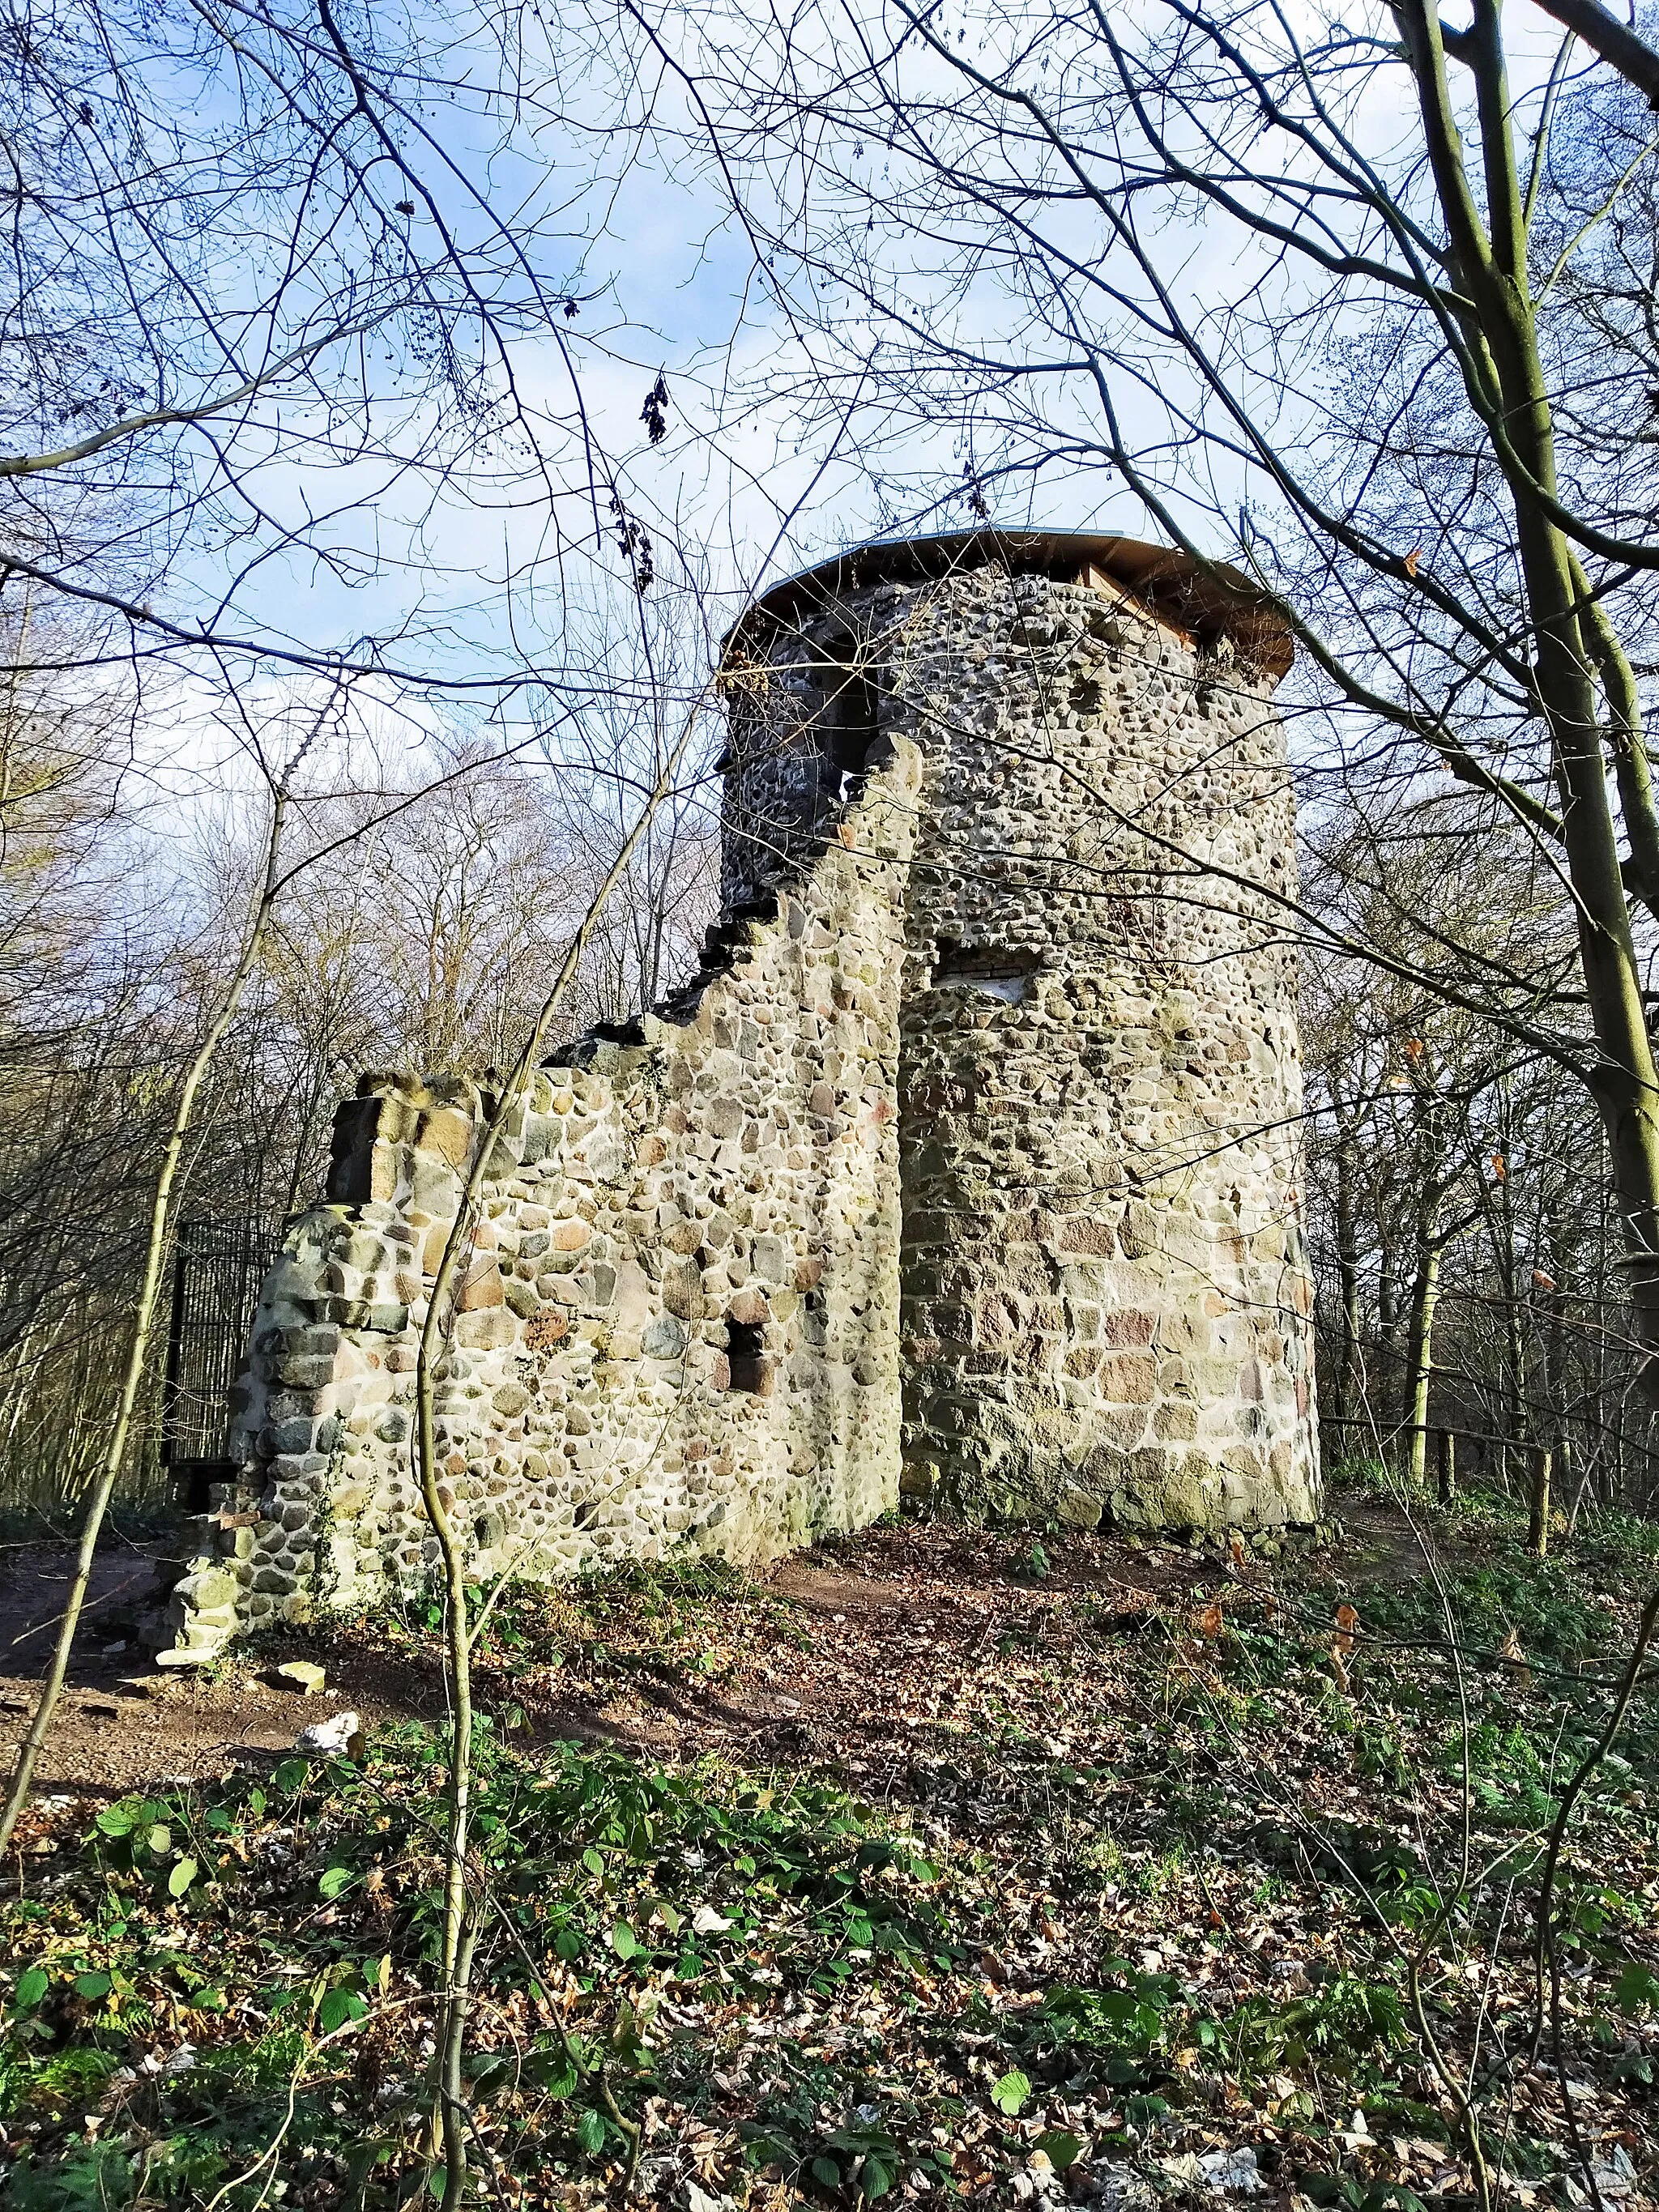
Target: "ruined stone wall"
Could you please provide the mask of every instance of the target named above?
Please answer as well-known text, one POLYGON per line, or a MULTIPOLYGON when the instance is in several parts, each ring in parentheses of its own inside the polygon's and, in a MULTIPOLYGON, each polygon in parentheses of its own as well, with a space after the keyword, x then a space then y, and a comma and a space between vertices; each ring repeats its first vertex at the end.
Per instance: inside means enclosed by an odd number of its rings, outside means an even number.
MULTIPOLYGON (((639 1043, 590 1042, 576 1066, 544 1067, 491 1165, 436 1401, 441 1462, 480 1574, 565 1575, 592 1564, 653 1559, 682 1544, 739 1560, 763 1560, 824 1531, 862 1525, 896 1501, 899 1466, 897 1055, 902 898, 919 761, 895 756, 823 850, 794 868, 766 918, 725 932, 729 964, 686 993, 673 1018, 645 1017, 639 1043)), ((435 1556, 416 1482, 411 1436, 417 1330, 480 1118, 480 1095, 469 1083, 370 1078, 340 1115, 330 1200, 295 1221, 259 1303, 241 1420, 244 1501, 183 1587, 183 1633, 213 1644, 228 1600, 246 1621, 374 1600, 392 1583, 419 1580, 435 1556)))
MULTIPOLYGON (((1293 809, 1269 677, 1240 659, 1224 635, 1201 644, 1097 575, 1085 583, 1015 572, 981 558, 955 574, 845 593, 744 641, 805 718, 826 659, 854 664, 881 694, 884 738, 917 744, 927 763, 908 895, 901 1059, 906 1482, 961 1506, 1171 1526, 1268 1528, 1317 1516, 1310 1306, 1298 1182, 1300 1087, 1293 960, 1265 889, 1294 889, 1293 809)), ((735 725, 731 821, 760 820, 771 842, 811 818, 811 783, 787 797, 791 747, 775 714, 735 725)))
MULTIPOLYGON (((906 1487, 966 1510, 1170 1526, 1267 1529, 1318 1515, 1308 1275, 1301 1241, 1295 973, 1270 892, 1293 889, 1293 817, 1263 620, 1191 622, 1046 541, 1036 567, 1009 562, 1004 540, 878 574, 806 578, 751 611, 728 644, 722 925, 710 940, 712 969, 660 1012, 545 1070, 491 1163, 439 1384, 441 1466, 479 1573, 561 1574, 690 1547, 749 1561, 872 1519, 906 1487)), ((211 1650, 237 1622, 370 1600, 432 1565, 410 1439, 416 1332, 482 1115, 467 1083, 370 1078, 341 1113, 329 1200, 294 1223, 261 1302, 245 1392, 243 1480, 180 1589, 181 1661, 211 1650)), ((1158 550, 1097 540, 1144 581, 1158 550)))

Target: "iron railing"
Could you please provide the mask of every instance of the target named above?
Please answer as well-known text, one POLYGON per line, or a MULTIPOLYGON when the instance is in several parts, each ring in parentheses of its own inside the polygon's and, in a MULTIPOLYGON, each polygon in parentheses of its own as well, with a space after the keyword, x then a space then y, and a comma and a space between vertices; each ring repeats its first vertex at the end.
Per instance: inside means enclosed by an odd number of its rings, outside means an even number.
POLYGON ((243 1216, 222 1220, 189 1216, 179 1221, 176 1237, 172 1304, 161 1407, 161 1459, 177 1478, 195 1486, 216 1468, 228 1468, 231 1389, 246 1365, 252 1321, 262 1282, 279 1249, 279 1237, 257 1217, 243 1216))

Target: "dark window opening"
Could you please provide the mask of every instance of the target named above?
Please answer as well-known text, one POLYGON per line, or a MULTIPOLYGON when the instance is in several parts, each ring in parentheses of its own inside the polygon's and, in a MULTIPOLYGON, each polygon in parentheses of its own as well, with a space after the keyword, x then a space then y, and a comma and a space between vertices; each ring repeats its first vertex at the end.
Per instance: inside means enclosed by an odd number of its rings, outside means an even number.
POLYGON ((747 1323, 733 1320, 727 1322, 729 1386, 732 1390, 757 1394, 762 1392, 764 1377, 763 1325, 747 1323))
POLYGON ((841 805, 856 798, 871 765, 871 755, 880 731, 878 688, 858 665, 855 641, 844 635, 822 648, 817 678, 821 690, 821 703, 816 719, 826 787, 832 799, 841 805))
POLYGON ((832 769, 840 776, 840 798, 848 797, 848 785, 861 779, 867 773, 871 753, 879 731, 875 690, 864 677, 848 672, 834 695, 826 716, 826 749, 832 769))
POLYGON ((955 940, 941 939, 937 943, 930 988, 970 990, 1017 1005, 1029 998, 1042 964, 1039 954, 1028 949, 985 945, 965 946, 955 940))

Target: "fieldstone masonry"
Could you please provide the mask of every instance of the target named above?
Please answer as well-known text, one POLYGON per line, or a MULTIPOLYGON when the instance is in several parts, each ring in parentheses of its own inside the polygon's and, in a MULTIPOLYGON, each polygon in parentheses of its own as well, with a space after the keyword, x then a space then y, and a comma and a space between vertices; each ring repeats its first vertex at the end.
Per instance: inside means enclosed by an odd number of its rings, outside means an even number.
MULTIPOLYGON (((1292 806, 1273 696, 1288 642, 1261 608, 1158 549, 1116 539, 982 534, 864 549, 769 594, 726 641, 723 920, 690 986, 629 1029, 590 1037, 537 1077, 491 1158, 436 1388, 442 1475, 472 1537, 477 1572, 554 1576, 690 1547, 750 1562, 874 1518, 905 1490, 958 1510, 1265 1531, 1318 1515, 1309 1291, 1297 1186, 1300 1097, 1293 966, 1269 893, 1294 888, 1292 806)), ((489 1099, 465 1079, 372 1075, 339 1112, 326 1201, 295 1219, 260 1301, 240 1413, 243 1478, 218 1497, 176 1602, 181 1664, 212 1655, 236 1624, 370 1601, 428 1571, 435 1553, 412 1464, 413 1377, 426 1295, 489 1099)))

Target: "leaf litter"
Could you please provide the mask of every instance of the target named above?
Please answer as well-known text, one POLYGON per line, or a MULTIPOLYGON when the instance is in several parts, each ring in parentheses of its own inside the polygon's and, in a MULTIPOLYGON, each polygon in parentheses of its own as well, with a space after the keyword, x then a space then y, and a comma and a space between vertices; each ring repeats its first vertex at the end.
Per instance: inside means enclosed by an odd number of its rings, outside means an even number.
MULTIPOLYGON (((756 1580, 702 1565, 501 1595, 481 1652, 476 1882, 486 1900, 468 2072, 481 2203, 527 2208, 632 2203, 698 2212, 909 2203, 1212 2206, 1248 2197, 1372 2212, 1474 2204, 1467 2103, 1495 2202, 1633 2208, 1652 2185, 1659 2008, 1659 1722, 1647 1686, 1573 1827, 1551 1915, 1557 2019, 1537 2023, 1536 1863, 1561 1790, 1600 1726, 1655 1545, 1652 1529, 1609 1522, 1557 1561, 1529 1561, 1506 1507, 1465 1501, 1437 1525, 1450 1626, 1395 1507, 1359 1496, 1334 1546, 1267 1557, 1237 1536, 1212 1553, 1054 1530, 985 1533, 910 1521, 846 1539, 756 1580)), ((7 1899, 1 2203, 379 2207, 422 2201, 441 1879, 441 1730, 410 1721, 311 1757, 247 1759, 216 1781, 36 1808, 7 1899)), ((428 1667, 440 1621, 420 1605, 343 1632, 428 1667)))

